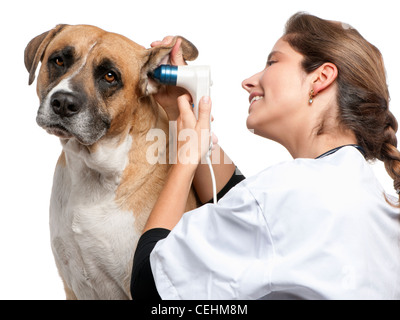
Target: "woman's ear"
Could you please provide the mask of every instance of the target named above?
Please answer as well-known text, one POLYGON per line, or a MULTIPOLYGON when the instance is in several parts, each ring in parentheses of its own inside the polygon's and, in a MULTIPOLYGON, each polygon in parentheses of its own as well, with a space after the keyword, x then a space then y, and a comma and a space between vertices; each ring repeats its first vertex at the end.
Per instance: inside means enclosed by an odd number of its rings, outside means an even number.
POLYGON ((312 89, 314 90, 315 94, 316 95, 320 93, 324 90, 331 86, 332 82, 333 84, 337 78, 338 74, 338 71, 336 65, 332 63, 324 63, 324 64, 314 71, 313 74, 312 89))

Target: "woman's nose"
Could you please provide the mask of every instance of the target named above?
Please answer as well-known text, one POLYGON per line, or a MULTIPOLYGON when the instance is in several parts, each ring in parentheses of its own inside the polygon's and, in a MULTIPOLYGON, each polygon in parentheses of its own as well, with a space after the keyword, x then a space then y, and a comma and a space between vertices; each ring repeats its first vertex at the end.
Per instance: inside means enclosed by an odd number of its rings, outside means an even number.
POLYGON ((258 73, 249 78, 244 80, 242 83, 242 88, 246 90, 246 91, 250 93, 252 89, 256 87, 258 85, 260 77, 260 73, 258 73))

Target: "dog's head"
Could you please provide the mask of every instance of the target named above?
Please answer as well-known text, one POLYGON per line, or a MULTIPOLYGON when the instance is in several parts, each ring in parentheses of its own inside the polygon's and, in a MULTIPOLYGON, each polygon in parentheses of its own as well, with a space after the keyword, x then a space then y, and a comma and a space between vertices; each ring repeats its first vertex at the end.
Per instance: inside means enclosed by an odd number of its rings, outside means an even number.
MULTIPOLYGON (((170 45, 147 49, 120 35, 110 33, 96 27, 81 25, 76 26, 58 25, 57 27, 32 39, 25 49, 25 65, 29 73, 29 84, 33 83, 39 62, 41 62, 41 67, 38 75, 37 90, 40 102, 37 118, 37 123, 49 132, 63 139, 76 138, 81 144, 92 145, 107 134, 115 135, 121 132, 134 113, 136 108, 140 108, 139 99, 157 92, 157 85, 148 78, 148 74, 152 71, 167 58, 175 43, 176 37, 170 45)), ((182 38, 182 45, 183 55, 186 60, 194 60, 198 53, 196 48, 186 39, 182 38)))

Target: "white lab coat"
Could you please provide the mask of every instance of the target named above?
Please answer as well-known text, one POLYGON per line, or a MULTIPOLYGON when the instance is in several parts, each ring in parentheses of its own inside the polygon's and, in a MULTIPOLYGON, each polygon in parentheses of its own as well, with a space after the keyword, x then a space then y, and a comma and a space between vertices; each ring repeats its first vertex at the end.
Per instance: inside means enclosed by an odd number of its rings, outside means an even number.
POLYGON ((163 299, 400 299, 400 223, 399 210, 392 207, 385 201, 383 189, 360 152, 349 145, 322 159, 297 159, 270 167, 253 177, 246 179, 228 192, 217 205, 209 204, 187 213, 166 239, 159 241, 150 256, 151 266, 158 292, 163 299))

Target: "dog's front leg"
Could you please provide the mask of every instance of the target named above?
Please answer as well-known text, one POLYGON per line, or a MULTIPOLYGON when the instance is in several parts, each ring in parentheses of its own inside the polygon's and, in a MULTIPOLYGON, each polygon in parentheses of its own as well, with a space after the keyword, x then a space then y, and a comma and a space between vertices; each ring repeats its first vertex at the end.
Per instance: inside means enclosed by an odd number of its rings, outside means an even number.
POLYGON ((64 288, 66 296, 66 300, 78 300, 75 294, 68 286, 64 280, 63 279, 64 288))
POLYGON ((60 267, 59 269, 58 264, 56 261, 56 265, 58 270, 59 275, 61 278, 64 286, 64 290, 66 295, 66 300, 78 300, 75 294, 71 288, 68 285, 64 279, 60 271, 60 267))

